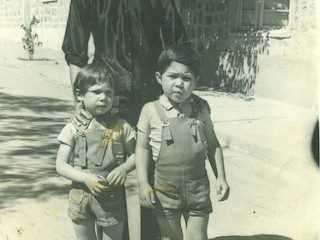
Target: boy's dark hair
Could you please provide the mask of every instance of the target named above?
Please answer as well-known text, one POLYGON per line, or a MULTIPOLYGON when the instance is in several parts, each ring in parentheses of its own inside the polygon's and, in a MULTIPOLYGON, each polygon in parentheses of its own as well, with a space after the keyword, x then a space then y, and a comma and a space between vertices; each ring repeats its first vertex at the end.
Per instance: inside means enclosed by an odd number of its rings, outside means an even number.
POLYGON ((87 65, 82 68, 78 73, 75 80, 73 90, 74 95, 76 96, 76 90, 77 88, 80 92, 80 93, 84 95, 92 85, 108 82, 113 89, 115 88, 114 83, 115 73, 111 65, 106 63, 107 62, 99 61, 87 65))
POLYGON ((189 45, 187 44, 182 44, 178 45, 174 45, 164 50, 163 50, 158 59, 158 62, 157 69, 160 73, 162 75, 170 65, 173 61, 180 63, 187 66, 189 69, 193 71, 193 73, 196 77, 200 75, 200 60, 198 52, 189 45))

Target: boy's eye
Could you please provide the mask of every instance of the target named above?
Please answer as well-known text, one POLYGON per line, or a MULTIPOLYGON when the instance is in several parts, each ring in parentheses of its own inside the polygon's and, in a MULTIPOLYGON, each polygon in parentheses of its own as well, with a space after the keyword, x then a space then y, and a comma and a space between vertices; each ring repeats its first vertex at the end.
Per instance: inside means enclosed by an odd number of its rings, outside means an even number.
POLYGON ((175 74, 171 74, 167 76, 170 77, 168 78, 174 79, 179 77, 179 75, 175 74))
POLYGON ((104 93, 109 96, 113 94, 113 92, 111 91, 104 91, 98 90, 95 90, 91 91, 91 92, 98 95, 99 94, 104 93))
POLYGON ((173 80, 179 78, 180 76, 182 80, 188 82, 192 81, 194 78, 191 76, 187 75, 173 74, 169 74, 168 77, 169 78, 173 80))
POLYGON ((191 79, 193 78, 185 76, 181 79, 183 79, 183 81, 189 82, 193 80, 191 79))

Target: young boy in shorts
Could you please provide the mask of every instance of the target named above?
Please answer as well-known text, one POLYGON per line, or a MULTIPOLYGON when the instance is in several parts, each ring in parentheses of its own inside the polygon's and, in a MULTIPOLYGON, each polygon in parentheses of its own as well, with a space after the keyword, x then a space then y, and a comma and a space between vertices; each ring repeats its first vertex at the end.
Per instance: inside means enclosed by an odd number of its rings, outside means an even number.
POLYGON ((122 240, 122 236, 124 224, 126 217, 124 190, 123 184, 128 173, 134 169, 135 131, 125 120, 112 116, 110 113, 113 101, 115 75, 112 66, 104 62, 97 62, 84 66, 77 75, 74 85, 74 94, 77 101, 81 102, 85 110, 92 116, 86 126, 79 126, 69 123, 62 130, 58 138, 60 145, 57 156, 56 163, 56 168, 58 173, 72 181, 72 188, 69 194, 69 204, 68 215, 72 220, 77 239, 86 240, 91 240, 98 239, 95 230, 97 224, 102 230, 102 240, 122 240))
POLYGON ((227 199, 229 190, 226 180, 222 150, 215 134, 210 116, 210 110, 207 102, 192 93, 199 78, 199 57, 196 51, 185 45, 177 45, 162 51, 158 61, 158 70, 155 74, 157 80, 165 93, 156 101, 145 104, 141 112, 138 124, 138 133, 135 159, 139 185, 139 196, 141 205, 148 208, 153 208, 159 224, 162 239, 182 240, 181 217, 184 217, 186 224, 186 239, 190 240, 199 239, 203 240, 208 239, 207 231, 209 215, 212 211, 209 182, 205 166, 205 160, 207 156, 216 176, 216 187, 219 201, 227 199), (148 169, 150 152, 155 163, 154 186, 148 182, 148 169))

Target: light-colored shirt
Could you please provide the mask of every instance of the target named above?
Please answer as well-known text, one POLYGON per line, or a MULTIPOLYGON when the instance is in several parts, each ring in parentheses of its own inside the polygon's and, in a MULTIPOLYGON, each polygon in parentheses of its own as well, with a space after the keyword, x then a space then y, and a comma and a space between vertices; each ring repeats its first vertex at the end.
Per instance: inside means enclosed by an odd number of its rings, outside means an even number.
MULTIPOLYGON (((148 102, 150 103, 145 104, 141 111, 139 119, 137 126, 138 130, 144 134, 148 135, 149 139, 149 144, 152 150, 152 156, 154 161, 157 161, 159 154, 161 145, 162 135, 162 125, 161 120, 156 111, 152 102, 148 102)), ((205 149, 207 149, 207 144, 205 136, 213 129, 213 124, 210 117, 209 109, 205 108, 204 109, 201 120, 200 119, 196 119, 199 131, 200 137, 203 142, 205 149)), ((166 96, 162 95, 159 99, 159 101, 165 112, 167 118, 171 118, 184 117, 189 114, 176 107, 175 108, 166 96)), ((187 101, 191 103, 195 95, 192 95, 187 101)))
MULTIPOLYGON (((86 159, 86 164, 89 169, 96 171, 103 172, 107 173, 107 169, 114 164, 114 155, 112 147, 107 147, 104 157, 100 165, 96 165, 95 162, 101 143, 99 143, 100 139, 102 142, 102 136, 106 128, 94 119, 93 118, 87 129, 91 132, 91 138, 92 138, 92 134, 96 134, 97 139, 93 139, 87 138, 86 159)), ((116 131, 113 132, 112 137, 114 139, 120 139, 123 144, 124 149, 130 149, 129 141, 134 139, 136 134, 133 128, 123 119, 119 119, 117 123, 117 129, 119 126, 120 132, 116 131)), ((62 130, 57 140, 61 143, 68 145, 73 148, 76 142, 76 138, 78 133, 75 127, 72 123, 68 123, 62 130)))
MULTIPOLYGON (((77 133, 76 129, 72 123, 67 123, 63 129, 62 130, 58 137, 58 141, 65 144, 70 146, 73 147, 75 143, 75 138, 77 133)), ((126 143, 128 142, 136 136, 136 132, 134 130, 127 121, 123 119, 119 119, 117 124, 120 126, 122 131, 120 132, 123 142, 126 143)), ((91 120, 89 127, 88 125, 88 129, 96 129, 98 126, 98 129, 105 129, 105 128, 102 124, 96 125, 91 120)))

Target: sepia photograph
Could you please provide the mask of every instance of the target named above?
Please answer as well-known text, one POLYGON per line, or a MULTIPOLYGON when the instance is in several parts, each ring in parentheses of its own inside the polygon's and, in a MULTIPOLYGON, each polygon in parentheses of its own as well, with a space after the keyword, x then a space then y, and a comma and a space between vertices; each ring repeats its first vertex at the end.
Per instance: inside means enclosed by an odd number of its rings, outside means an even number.
POLYGON ((319 107, 320 45, 320 3, 316 0, 0 0, 0 240, 320 240, 319 107))

